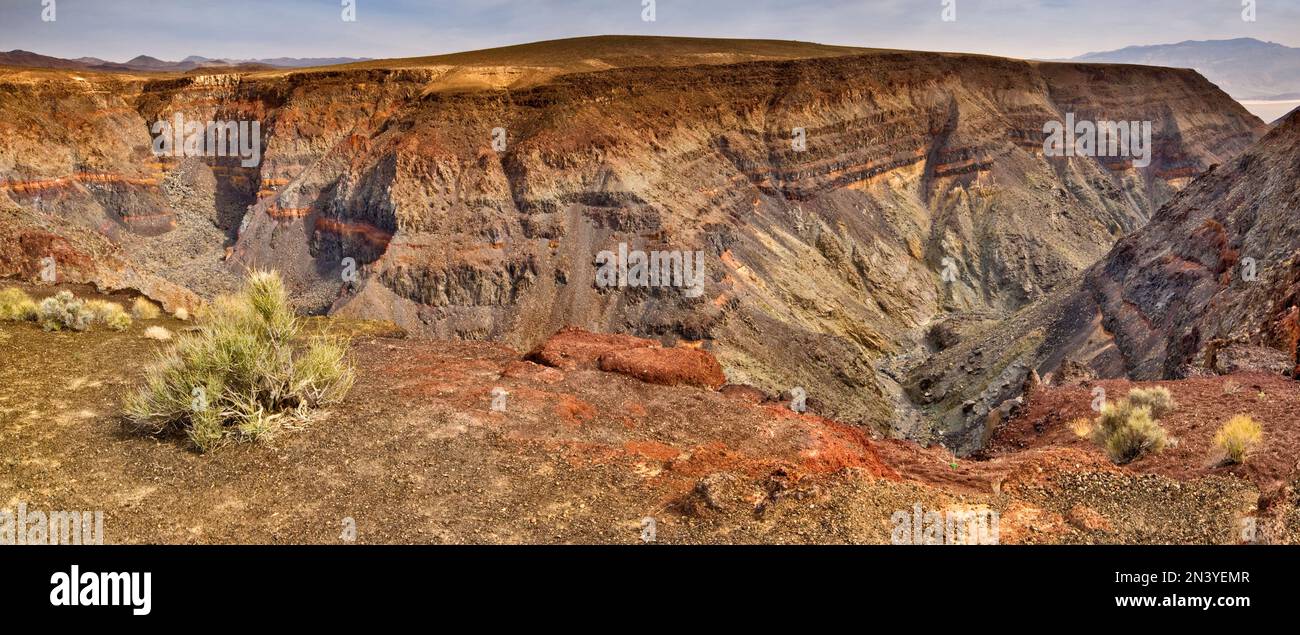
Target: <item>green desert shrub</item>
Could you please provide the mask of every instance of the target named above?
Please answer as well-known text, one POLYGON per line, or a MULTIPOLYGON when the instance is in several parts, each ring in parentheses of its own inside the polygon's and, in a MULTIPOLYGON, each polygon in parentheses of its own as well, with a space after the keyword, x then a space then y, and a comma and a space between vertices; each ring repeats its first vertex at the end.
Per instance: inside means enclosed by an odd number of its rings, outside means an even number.
POLYGON ((94 323, 101 324, 110 329, 117 331, 128 329, 132 323, 132 318, 121 305, 110 301, 91 300, 86 302, 85 306, 92 314, 94 323))
POLYGON ((152 320, 161 318, 161 311, 159 307, 151 301, 143 297, 137 297, 133 303, 131 313, 136 319, 145 320, 152 320))
POLYGON ((39 302, 37 320, 45 331, 56 331, 64 329, 70 329, 76 331, 85 331, 89 329, 94 320, 94 313, 82 300, 78 299, 69 291, 61 291, 54 296, 49 297, 39 302))
POLYGON ((195 331, 182 335, 147 373, 144 386, 127 400, 126 417, 150 434, 184 434, 199 451, 208 451, 233 440, 254 440, 291 422, 304 420, 312 409, 342 400, 355 379, 347 358, 346 343, 321 337, 304 340, 299 321, 291 309, 280 276, 272 272, 253 272, 237 295, 219 297, 200 317, 195 331))
POLYGON ((1152 390, 1132 390, 1127 398, 1105 405, 1101 413, 1089 427, 1076 426, 1076 434, 1089 437, 1095 444, 1102 448, 1116 464, 1126 464, 1146 454, 1162 452, 1172 442, 1154 414, 1153 404, 1166 414, 1174 406, 1167 390, 1161 388, 1152 390))
POLYGON ((1128 463, 1148 453, 1160 453, 1168 444, 1168 438, 1165 431, 1153 416, 1149 407, 1123 404, 1105 407, 1094 431, 1093 440, 1101 446, 1112 460, 1119 464, 1128 463))
POLYGON ((1223 464, 1241 464, 1245 463, 1249 455, 1260 442, 1262 435, 1261 426, 1248 415, 1237 415, 1232 418, 1218 430, 1214 438, 1214 446, 1223 454, 1223 464))
POLYGON ((20 321, 35 320, 38 312, 38 306, 25 292, 17 288, 7 288, 0 291, 0 320, 15 320, 20 321))
POLYGON ((1170 391, 1162 386, 1142 389, 1132 389, 1128 395, 1128 401, 1136 406, 1145 406, 1149 408, 1152 416, 1158 419, 1173 411, 1176 405, 1170 391))

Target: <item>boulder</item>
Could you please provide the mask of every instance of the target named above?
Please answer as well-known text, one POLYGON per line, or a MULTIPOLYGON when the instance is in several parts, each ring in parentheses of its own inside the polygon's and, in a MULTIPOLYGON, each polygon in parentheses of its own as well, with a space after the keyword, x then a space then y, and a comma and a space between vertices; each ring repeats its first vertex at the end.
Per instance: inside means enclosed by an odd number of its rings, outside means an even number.
POLYGON ((578 370, 598 370, 628 375, 647 383, 672 386, 687 385, 715 390, 726 384, 726 378, 716 358, 709 352, 684 346, 664 348, 657 341, 626 335, 592 333, 577 327, 565 327, 525 357, 525 361, 565 371, 578 370))
POLYGON ((660 346, 656 341, 626 335, 592 333, 578 327, 569 326, 559 331, 526 356, 526 360, 562 370, 598 369, 600 357, 608 353, 629 349, 651 348, 660 346))
POLYGON ((713 355, 705 351, 688 348, 628 348, 607 352, 599 357, 598 366, 600 370, 628 375, 647 383, 672 386, 677 385, 687 385, 716 390, 727 382, 721 366, 713 355))
POLYGON ((1081 531, 1096 532, 1113 532, 1113 527, 1110 521, 1100 513, 1089 507, 1081 505, 1076 505, 1068 511, 1065 517, 1068 523, 1081 531))

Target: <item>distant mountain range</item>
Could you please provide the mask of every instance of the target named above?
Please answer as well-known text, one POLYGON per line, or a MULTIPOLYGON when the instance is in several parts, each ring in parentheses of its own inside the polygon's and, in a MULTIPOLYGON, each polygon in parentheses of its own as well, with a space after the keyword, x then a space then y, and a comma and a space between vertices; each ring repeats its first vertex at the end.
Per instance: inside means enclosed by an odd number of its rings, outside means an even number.
POLYGON ((217 59, 198 56, 189 56, 178 62, 166 61, 144 55, 119 63, 92 57, 69 59, 48 56, 21 50, 0 52, 0 66, 10 66, 119 72, 184 72, 208 68, 235 68, 246 70, 281 68, 297 68, 332 65, 366 61, 371 58, 295 58, 283 57, 263 59, 217 59))
POLYGON ((1231 40, 1186 41, 1175 44, 1129 47, 1113 51, 1089 53, 1076 57, 1071 61, 1134 64, 1187 68, 1192 68, 1238 100, 1300 100, 1300 49, 1250 38, 1229 39, 1231 40))

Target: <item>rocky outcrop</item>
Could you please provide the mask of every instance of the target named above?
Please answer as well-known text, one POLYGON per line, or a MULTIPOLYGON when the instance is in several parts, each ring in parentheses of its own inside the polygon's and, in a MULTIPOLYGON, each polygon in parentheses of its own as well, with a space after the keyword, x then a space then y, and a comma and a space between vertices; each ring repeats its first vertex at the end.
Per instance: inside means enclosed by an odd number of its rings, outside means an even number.
POLYGON ((591 333, 577 327, 566 327, 545 341, 527 356, 528 360, 562 370, 593 369, 599 368, 601 358, 607 354, 632 349, 657 347, 658 343, 651 340, 624 335, 591 333))
POLYGON ((717 390, 727 382, 722 367, 710 352, 687 347, 663 348, 655 341, 623 335, 591 333, 577 327, 566 327, 550 338, 527 356, 528 360, 560 370, 598 370, 627 375, 647 383, 670 386, 685 385, 717 390))
POLYGON ((1237 373, 1260 372, 1276 374, 1293 374, 1297 364, 1294 353, 1274 348, 1257 345, 1230 344, 1221 348, 1213 346, 1207 348, 1204 368, 1220 375, 1228 375, 1237 373))
POLYGON ((717 360, 709 352, 688 348, 633 348, 608 352, 600 357, 599 364, 601 370, 629 375, 648 383, 663 385, 687 385, 716 390, 726 383, 726 378, 717 360))

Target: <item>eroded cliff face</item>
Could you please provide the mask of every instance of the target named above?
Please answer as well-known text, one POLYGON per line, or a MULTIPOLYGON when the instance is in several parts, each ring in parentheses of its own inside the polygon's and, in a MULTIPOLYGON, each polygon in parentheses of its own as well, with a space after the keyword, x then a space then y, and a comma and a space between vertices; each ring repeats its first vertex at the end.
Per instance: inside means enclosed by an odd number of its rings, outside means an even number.
MULTIPOLYGON (((120 266, 209 296, 227 287, 243 267, 281 269, 305 308, 391 320, 411 330, 439 337, 497 339, 525 350, 565 325, 696 342, 715 351, 732 381, 778 392, 801 386, 820 413, 884 427, 897 422, 892 381, 874 370, 881 357, 914 349, 929 322, 951 311, 995 315, 1022 307, 1072 279, 1204 169, 1245 149, 1262 131, 1261 122, 1190 70, 1032 63, 975 56, 866 51, 853 55, 699 66, 614 68, 597 72, 541 74, 524 83, 499 60, 490 67, 347 68, 307 72, 152 79, 13 75, 0 95, 6 142, 0 145, 0 196, 11 231, 85 232, 112 249, 120 266), (1154 160, 1141 169, 1125 161, 1043 157, 1043 123, 1063 120, 1068 112, 1082 119, 1151 121, 1154 160), (195 121, 255 120, 261 123, 261 164, 244 168, 237 159, 155 158, 149 126, 178 114, 195 121), (706 281, 698 298, 678 288, 599 288, 595 283, 599 251, 628 249, 703 252, 706 281), (795 148, 796 129, 803 129, 807 148, 795 148)), ((30 262, 0 273, 31 275, 30 262)))
POLYGON ((1300 229, 1296 219, 1300 196, 1300 115, 1295 113, 1248 151, 1199 177, 1164 206, 1145 227, 1118 242, 1106 257, 1059 291, 1021 311, 1006 322, 971 337, 929 360, 908 378, 909 391, 936 416, 935 436, 967 451, 978 449, 997 422, 986 415, 1017 395, 1032 370, 1049 382, 1071 373, 1105 378, 1172 379, 1245 371, 1297 374, 1297 344, 1300 340, 1300 229))

